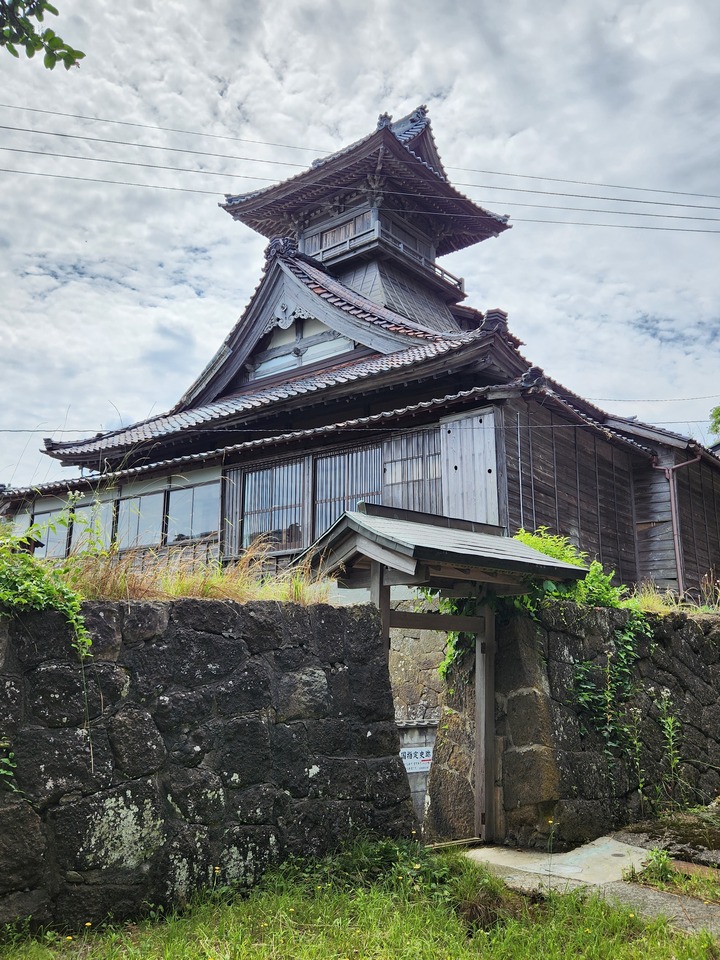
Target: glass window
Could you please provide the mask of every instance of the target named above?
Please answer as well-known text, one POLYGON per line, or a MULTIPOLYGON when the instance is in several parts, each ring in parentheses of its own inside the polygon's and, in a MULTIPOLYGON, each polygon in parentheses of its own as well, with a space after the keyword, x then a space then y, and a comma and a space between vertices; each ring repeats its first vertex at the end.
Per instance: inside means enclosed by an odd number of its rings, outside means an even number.
POLYGON ((111 543, 113 519, 113 501, 104 501, 75 507, 73 511, 73 521, 71 535, 71 549, 108 549, 111 543))
POLYGON ((302 532, 304 461, 293 461, 251 472, 245 475, 243 522, 243 547, 247 547, 258 538, 264 538, 274 550, 297 549, 304 545, 302 532))
POLYGON ((327 529, 347 510, 354 510, 359 501, 380 502, 382 487, 382 454, 379 445, 352 450, 326 457, 318 458, 316 465, 316 490, 315 537, 319 536, 327 529))
POLYGON ((199 486, 171 490, 169 499, 167 543, 171 544, 193 539, 218 535, 220 507, 220 482, 215 482, 199 486))
POLYGON ((34 518, 34 522, 40 529, 39 537, 44 546, 35 548, 35 557, 62 557, 66 555, 67 549, 67 512, 63 510, 56 510, 43 513, 37 513, 34 518))
POLYGON ((20 537, 24 535, 31 523, 32 517, 30 511, 25 510, 16 514, 12 518, 12 532, 13 536, 20 537))
POLYGON ((117 541, 120 548, 125 548, 156 545, 160 543, 162 538, 163 509, 164 497, 163 492, 159 492, 140 496, 119 500, 118 511, 117 541))

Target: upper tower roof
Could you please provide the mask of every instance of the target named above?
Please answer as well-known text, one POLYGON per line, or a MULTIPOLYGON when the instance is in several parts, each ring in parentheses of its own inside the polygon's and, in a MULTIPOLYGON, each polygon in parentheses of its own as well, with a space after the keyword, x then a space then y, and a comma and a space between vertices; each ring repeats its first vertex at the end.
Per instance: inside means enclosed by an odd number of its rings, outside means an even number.
POLYGON ((499 234, 509 228, 507 216, 497 215, 477 205, 458 191, 449 183, 434 141, 426 107, 420 106, 410 114, 395 122, 386 114, 381 115, 374 132, 340 151, 313 162, 309 169, 281 183, 247 194, 227 195, 222 207, 233 217, 269 239, 279 236, 295 237, 308 219, 321 205, 336 201, 340 195, 348 204, 354 198, 369 197, 375 206, 384 198, 391 199, 427 218, 432 222, 437 242, 436 255, 447 254, 499 234))

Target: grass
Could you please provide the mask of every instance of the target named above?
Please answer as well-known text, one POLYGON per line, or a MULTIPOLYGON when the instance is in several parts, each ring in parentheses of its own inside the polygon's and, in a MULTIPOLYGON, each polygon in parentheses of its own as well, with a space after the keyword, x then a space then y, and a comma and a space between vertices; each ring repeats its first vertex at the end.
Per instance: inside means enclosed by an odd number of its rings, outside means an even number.
POLYGON ((22 932, 11 935, 0 953, 4 960, 117 960, 121 958, 172 958, 176 960, 312 960, 382 960, 479 960, 565 960, 568 956, 597 960, 717 960, 720 956, 718 945, 705 932, 687 936, 673 932, 663 920, 647 924, 630 911, 614 908, 603 900, 571 894, 527 898, 507 890, 498 879, 460 855, 435 855, 414 844, 384 842, 366 843, 317 863, 292 860, 245 896, 218 889, 197 899, 185 911, 137 924, 116 925, 95 931, 92 927, 77 935, 48 932, 32 937, 22 932))
POLYGON ((635 587, 631 595, 631 602, 644 612, 658 614, 677 613, 702 614, 720 614, 720 579, 712 570, 702 578, 699 590, 693 595, 688 595, 682 598, 670 591, 664 591, 651 581, 643 581, 635 587))
POLYGON ((669 853, 661 848, 653 848, 649 852, 642 870, 638 871, 634 868, 627 872, 626 880, 666 892, 692 897, 706 904, 720 904, 720 871, 706 868, 707 873, 711 872, 717 875, 700 875, 693 873, 689 874, 676 867, 669 853))
POLYGON ((240 602, 255 600, 273 600, 297 602, 304 605, 326 601, 331 587, 331 582, 318 577, 308 564, 276 571, 269 555, 269 546, 257 540, 236 562, 225 565, 216 560, 195 557, 190 550, 179 549, 167 554, 157 554, 150 551, 126 551, 121 553, 114 549, 100 552, 77 552, 60 561, 49 561, 65 583, 87 600, 164 600, 183 597, 232 600, 240 602))

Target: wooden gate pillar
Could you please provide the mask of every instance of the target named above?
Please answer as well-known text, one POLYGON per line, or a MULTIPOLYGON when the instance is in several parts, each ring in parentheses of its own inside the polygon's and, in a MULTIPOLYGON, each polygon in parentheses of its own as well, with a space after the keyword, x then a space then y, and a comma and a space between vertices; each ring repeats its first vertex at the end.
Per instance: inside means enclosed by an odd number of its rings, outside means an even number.
POLYGON ((495 629, 494 610, 484 607, 485 625, 484 635, 476 635, 475 652, 475 709, 476 727, 475 750, 475 835, 484 841, 491 842, 495 839, 495 629))

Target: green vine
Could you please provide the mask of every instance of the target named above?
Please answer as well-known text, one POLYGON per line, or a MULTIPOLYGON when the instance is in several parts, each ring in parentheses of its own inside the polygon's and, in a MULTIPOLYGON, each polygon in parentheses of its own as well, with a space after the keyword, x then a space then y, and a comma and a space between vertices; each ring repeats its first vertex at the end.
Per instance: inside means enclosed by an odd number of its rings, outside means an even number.
POLYGON ((72 645, 82 660, 89 655, 92 642, 81 612, 81 596, 64 583, 50 565, 33 557, 30 551, 33 543, 39 539, 40 530, 32 527, 21 537, 0 531, 0 617, 12 617, 28 610, 40 611, 52 609, 63 614, 72 630, 73 636, 72 645))
POLYGON ((610 756, 619 751, 629 753, 634 766, 639 766, 639 753, 633 746, 633 731, 637 724, 629 712, 629 702, 635 692, 634 667, 639 658, 638 641, 644 636, 650 636, 650 629, 643 614, 637 611, 633 611, 626 625, 614 631, 614 650, 608 654, 605 663, 601 666, 591 661, 584 661, 576 666, 574 682, 574 699, 580 709, 581 731, 586 735, 590 726, 599 733, 603 740, 605 753, 610 756))

